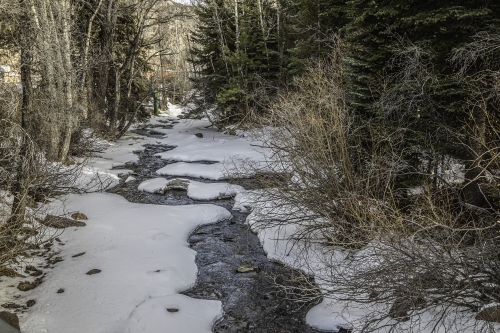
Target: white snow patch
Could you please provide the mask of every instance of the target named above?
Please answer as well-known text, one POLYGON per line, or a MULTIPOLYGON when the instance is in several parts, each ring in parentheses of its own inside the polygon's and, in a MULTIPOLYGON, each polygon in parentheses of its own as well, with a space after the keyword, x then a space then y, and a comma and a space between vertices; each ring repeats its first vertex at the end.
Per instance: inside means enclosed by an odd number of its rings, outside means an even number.
POLYGON ((198 226, 230 218, 231 214, 224 208, 213 205, 168 206, 131 203, 119 196, 111 194, 93 193, 81 196, 73 195, 68 196, 67 210, 84 212, 89 218, 86 227, 66 229, 60 238, 65 245, 64 252, 60 254, 64 260, 56 265, 39 287, 24 294, 38 302, 25 314, 21 315, 22 332, 81 333, 143 332, 163 332, 167 326, 173 332, 210 332, 213 324, 222 314, 220 302, 185 298, 176 294, 195 285, 197 273, 194 251, 188 247, 187 237, 198 226), (169 313, 165 307, 174 306, 180 308, 178 313, 169 313), (101 269, 102 273, 91 275, 85 273, 92 269, 101 269), (82 252, 86 254, 75 258, 71 256, 82 252), (61 294, 55 292, 63 287, 66 291, 61 294))
POLYGON ((265 150, 259 147, 260 142, 253 142, 244 138, 224 134, 217 132, 213 129, 198 129, 195 131, 190 131, 182 137, 168 143, 178 148, 162 153, 155 154, 163 159, 185 162, 204 161, 226 162, 240 159, 241 160, 251 159, 253 161, 259 161, 263 160, 265 150), (194 135, 196 133, 201 133, 204 138, 200 138, 194 135))
POLYGON ((156 171, 156 173, 160 175, 179 176, 217 180, 224 178, 225 174, 225 168, 221 163, 207 164, 187 163, 181 162, 169 164, 168 165, 156 171))
POLYGON ((168 185, 173 181, 182 181, 187 183, 187 196, 195 200, 212 200, 230 196, 234 196, 244 191, 244 188, 238 185, 234 185, 227 183, 205 183, 187 179, 174 179, 168 180, 164 178, 153 178, 155 179, 150 179, 143 182, 138 186, 138 190, 151 193, 163 193, 168 185))
POLYGON ((129 176, 128 177, 125 181, 127 183, 133 181, 137 180, 136 179, 135 177, 129 176))
POLYGON ((153 298, 146 301, 136 308, 132 314, 130 320, 129 333, 139 332, 158 333, 172 332, 179 333, 208 333, 212 332, 212 325, 222 316, 222 306, 220 301, 194 299, 184 295, 176 294, 161 297, 153 298), (178 310, 178 312, 168 312, 167 309, 178 310))
POLYGON ((177 117, 187 110, 186 109, 186 108, 179 105, 175 105, 168 102, 168 110, 166 113, 170 115, 170 116, 177 117))
POLYGON ((198 200, 210 200, 217 199, 221 197, 233 196, 239 193, 244 191, 244 188, 238 185, 234 185, 227 183, 204 183, 191 180, 188 187, 188 196, 193 199, 198 200))
POLYGON ((138 186, 138 190, 140 191, 152 193, 163 193, 163 191, 168 182, 165 178, 153 178, 155 179, 150 179, 143 182, 138 186))

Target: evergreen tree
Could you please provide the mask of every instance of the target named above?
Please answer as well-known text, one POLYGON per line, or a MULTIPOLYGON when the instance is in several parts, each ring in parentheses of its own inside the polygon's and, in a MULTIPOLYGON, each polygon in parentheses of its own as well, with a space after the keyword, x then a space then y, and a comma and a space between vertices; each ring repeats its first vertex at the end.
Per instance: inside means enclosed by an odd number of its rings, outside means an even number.
MULTIPOLYGON (((352 87, 352 106, 364 122, 373 126, 390 125, 396 130, 407 130, 407 147, 420 147, 418 154, 410 153, 415 164, 419 163, 418 157, 425 153, 449 154, 466 161, 466 178, 472 182, 475 176, 468 176, 474 159, 481 155, 481 151, 473 151, 471 143, 460 139, 464 134, 469 137, 467 122, 471 120, 469 106, 466 102, 469 98, 469 91, 456 77, 456 65, 450 61, 453 50, 471 42, 474 35, 480 32, 493 33, 499 31, 500 5, 485 0, 461 1, 442 0, 438 1, 404 1, 384 0, 380 1, 352 0, 349 9, 350 23, 346 26, 347 40, 350 50, 349 64, 352 87)), ((473 190, 476 194, 480 192, 476 184, 473 190)), ((468 201, 474 204, 481 204, 475 200, 468 201)))
POLYGON ((303 72, 304 62, 311 58, 321 58, 327 56, 333 45, 337 40, 336 36, 340 36, 342 30, 351 19, 347 16, 349 7, 346 0, 297 0, 290 5, 289 10, 290 13, 298 13, 293 18, 291 25, 291 34, 294 40, 294 44, 290 51, 291 55, 290 66, 294 75, 303 72))
POLYGON ((498 29, 500 13, 500 5, 494 4, 487 0, 464 0, 454 1, 448 0, 406 1, 384 0, 380 1, 362 0, 351 0, 349 10, 350 22, 346 28, 348 42, 351 48, 350 62, 352 70, 351 75, 353 82, 355 104, 365 110, 373 110, 373 102, 377 101, 384 88, 382 77, 402 68, 392 67, 391 59, 407 45, 412 44, 424 51, 423 56, 426 60, 432 60, 432 71, 439 79, 433 96, 437 103, 433 106, 450 111, 456 111, 460 108, 461 90, 448 76, 455 71, 448 60, 452 50, 471 41, 472 36, 481 31, 494 31, 498 29))
POLYGON ((202 69, 200 77, 194 79, 196 88, 203 93, 203 108, 207 103, 217 105, 214 114, 216 121, 222 123, 229 123, 245 119, 250 113, 261 110, 283 78, 284 54, 283 50, 286 44, 283 39, 283 21, 279 22, 279 5, 267 0, 250 0, 229 2, 217 0, 209 0, 199 5, 196 10, 199 21, 199 26, 193 38, 197 45, 192 51, 194 65, 202 69))

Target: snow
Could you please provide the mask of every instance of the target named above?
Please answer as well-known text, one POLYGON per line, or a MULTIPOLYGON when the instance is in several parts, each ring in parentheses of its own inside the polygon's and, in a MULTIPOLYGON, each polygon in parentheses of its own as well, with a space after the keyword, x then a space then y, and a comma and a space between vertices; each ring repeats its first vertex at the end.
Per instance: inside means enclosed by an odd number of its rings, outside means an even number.
POLYGON ((177 117, 182 114, 185 110, 182 106, 171 104, 169 101, 168 103, 168 109, 167 114, 173 117, 177 117))
MULTIPOLYGON (((89 218, 85 227, 66 229, 59 237, 63 245, 56 244, 51 248, 65 260, 54 265, 40 286, 22 294, 27 299, 36 299, 36 304, 20 317, 22 331, 28 333, 48 332, 53 333, 106 333, 165 332, 165 328, 172 332, 210 332, 213 325, 222 315, 222 305, 219 301, 195 299, 178 294, 196 284, 197 270, 195 262, 196 253, 188 247, 187 238, 199 225, 214 223, 232 217, 225 208, 210 204, 181 206, 152 205, 131 203, 116 194, 94 192, 83 195, 68 195, 50 204, 51 214, 64 215, 76 211, 86 214, 89 218), (85 274, 92 269, 101 269, 100 273, 92 275, 85 274), (62 287, 65 293, 56 293, 62 287), (82 256, 72 257, 83 252, 82 256)), ((119 175, 126 175, 132 172, 125 166, 138 160, 136 152, 144 149, 143 145, 156 143, 171 144, 169 137, 148 138, 128 132, 122 139, 110 144, 107 150, 92 160, 84 169, 78 180, 79 185, 87 185, 87 192, 99 191, 115 185, 121 181, 119 175)), ((223 183, 208 184, 190 180, 188 188, 189 195, 200 200, 215 199, 222 195, 234 195, 244 188, 223 183)), ((199 164, 200 168, 187 168, 189 176, 218 179, 222 177, 222 163, 217 165, 199 164)), ((193 126, 206 126, 206 122, 181 120, 182 133, 177 133, 178 128, 163 131, 178 138, 192 136, 193 126)), ((167 180, 162 178, 141 183, 141 189, 151 191, 165 186, 167 180)), ((167 113, 153 118, 148 125, 157 125, 167 118, 167 113)), ((170 108, 171 115, 178 114, 181 109, 175 106, 170 108)), ((6 294, 11 301, 16 293, 10 291, 6 294)), ((134 177, 128 176, 125 182, 134 181, 134 177)))
POLYGON ((113 194, 93 193, 81 196, 73 195, 68 197, 66 210, 84 212, 89 218, 85 227, 66 230, 59 238, 65 243, 62 262, 58 263, 45 279, 44 283, 29 293, 37 302, 21 325, 23 332, 86 332, 127 333, 144 332, 163 332, 166 326, 173 332, 210 332, 213 324, 222 314, 220 302, 194 299, 177 294, 195 285, 197 273, 194 251, 189 248, 187 238, 196 227, 230 218, 231 214, 224 208, 212 205, 168 206, 131 203, 119 196, 113 194), (101 269, 101 274, 85 275, 90 269, 101 269), (170 313, 165 308, 172 306, 178 308, 180 312, 170 313), (86 254, 75 258, 71 256, 82 252, 86 254), (63 287, 66 291, 61 294, 55 292, 63 287))
POLYGON ((237 185, 233 185, 226 183, 205 183, 194 181, 190 181, 188 188, 188 196, 193 199, 198 200, 209 200, 216 199, 220 197, 234 196, 244 191, 243 187, 237 185))
MULTIPOLYGON (((86 227, 68 229, 59 237, 65 245, 57 245, 53 247, 64 260, 49 271, 44 283, 23 295, 38 301, 27 313, 20 315, 22 332, 77 333, 111 333, 162 332, 189 333, 211 332, 212 325, 222 316, 222 305, 219 301, 193 299, 180 293, 196 284, 197 270, 195 262, 196 253, 188 247, 187 238, 198 226, 230 218, 231 214, 224 208, 211 204, 180 206, 151 205, 130 203, 119 195, 104 193, 66 196, 65 206, 58 207, 54 202, 52 207, 62 212, 81 211, 89 217, 86 227), (102 270, 99 274, 89 275, 84 274, 94 268, 102 270), (65 288, 65 293, 57 294, 59 288, 65 288), (86 255, 71 257, 82 252, 86 255)), ((172 150, 156 154, 163 159, 173 162, 155 172, 160 176, 202 178, 213 181, 225 178, 234 165, 240 167, 249 162, 260 163, 269 159, 261 143, 239 131, 237 136, 224 134, 211 127, 207 120, 178 120, 173 129, 151 128, 162 124, 185 111, 182 107, 169 104, 169 110, 149 121, 150 130, 163 134, 163 138, 148 138, 131 133, 114 143, 85 169, 80 182, 91 182, 89 192, 116 185, 120 180, 119 174, 127 175, 132 171, 125 168, 139 158, 134 152, 144 149, 142 145, 157 143, 177 147, 172 150), (96 186, 103 180, 105 186, 96 186)), ((245 191, 242 187, 225 183, 214 183, 183 179, 188 182, 187 195, 194 200, 210 200, 236 195, 233 209, 251 213, 246 221, 258 236, 269 259, 277 261, 315 276, 316 283, 325 293, 332 289, 327 280, 332 263, 341 263, 346 254, 328 249, 318 244, 291 243, 289 239, 302 227, 292 222, 285 225, 262 228, 262 218, 289 208, 299 212, 301 207, 280 207, 280 203, 265 199, 266 191, 245 191)), ((386 310, 326 298, 307 313, 306 320, 310 326, 327 331, 335 331, 342 327, 353 327, 368 314, 386 310)), ((138 190, 161 194, 171 180, 160 177, 144 181, 138 186, 138 190)), ((370 246, 354 255, 369 257, 370 246)), ((402 323, 402 328, 411 331, 408 325, 416 323, 402 323)), ((423 318, 432 318, 432 314, 426 313, 423 318)), ((128 175, 127 182, 136 180, 128 175)), ((456 172, 452 170, 450 176, 456 177, 456 172)))
POLYGON ((176 179, 168 180, 164 178, 153 178, 155 179, 150 179, 143 182, 138 186, 138 190, 151 193, 163 193, 168 185, 173 181, 177 181, 179 180, 187 183, 187 194, 191 199, 198 200, 214 200, 223 197, 234 196, 244 191, 244 188, 240 186, 227 183, 205 183, 187 179, 176 179))
POLYGON ((136 179, 135 177, 130 176, 129 175, 125 181, 127 183, 133 181, 137 180, 136 179))
POLYGON ((206 161, 225 162, 235 158, 240 159, 263 160, 263 152, 262 148, 256 147, 260 143, 249 141, 246 139, 235 136, 226 135, 213 130, 199 129, 198 133, 204 134, 202 138, 193 135, 177 140, 173 140, 169 143, 178 147, 178 149, 156 154, 163 159, 184 162, 206 161))
POLYGON ((207 332, 211 332, 211 325, 207 327, 207 323, 213 323, 215 318, 220 318, 222 311, 222 307, 220 301, 209 300, 205 300, 201 302, 184 295, 176 294, 167 296, 154 298, 148 300, 135 310, 130 319, 131 323, 130 327, 130 331, 137 332, 160 333, 165 333, 167 326, 171 332, 182 333, 207 332), (175 313, 166 312, 166 308, 180 309, 175 313))
POLYGON ((207 179, 216 180, 223 179, 226 174, 225 170, 224 165, 220 163, 208 164, 202 164, 190 163, 179 162, 170 164, 156 171, 158 175, 178 176, 183 177, 203 178, 207 179))
MULTIPOLYGON (((265 225, 261 223, 264 219, 268 220, 272 215, 280 217, 281 212, 290 217, 290 212, 301 212, 300 208, 283 206, 283 202, 276 202, 276 194, 268 195, 270 190, 241 191, 235 198, 233 210, 251 213, 247 216, 247 222, 258 237, 268 258, 300 270, 315 277, 315 282, 325 296, 321 302, 309 310, 306 316, 306 323, 310 326, 320 330, 337 332, 340 328, 355 329, 361 327, 366 323, 365 318, 380 313, 387 313, 391 304, 370 305, 344 301, 341 299, 346 295, 335 294, 335 299, 327 293, 337 287, 330 284, 330 274, 341 274, 345 280, 353 275, 352 268, 344 264, 347 254, 351 260, 365 267, 369 265, 378 265, 379 261, 375 256, 374 245, 370 243, 364 248, 354 253, 348 254, 344 251, 339 251, 326 248, 317 243, 306 243, 302 241, 289 241, 292 239, 297 240, 296 236, 301 227, 299 224, 290 221, 283 225, 265 225)), ((447 333, 446 327, 433 328, 433 319, 441 314, 428 311, 420 315, 421 322, 416 318, 399 324, 400 331, 427 333, 434 332, 447 333)), ((475 322, 474 313, 464 311, 459 317, 451 319, 456 327, 460 327, 462 333, 473 333, 475 329, 469 325, 475 322)), ((387 320, 380 323, 379 333, 391 332, 390 326, 384 326, 390 322, 387 320)), ((495 328, 500 331, 500 326, 495 324, 495 328)))
POLYGON ((143 145, 156 143, 157 139, 149 138, 129 132, 116 142, 108 143, 109 147, 105 152, 91 159, 88 163, 82 170, 81 174, 77 182, 78 185, 85 188, 88 192, 101 191, 116 186, 120 180, 119 175, 126 175, 133 171, 123 168, 128 164, 138 161, 138 155, 133 153, 144 149, 143 145), (113 169, 113 168, 121 167, 121 169, 113 169))
POLYGON ((141 191, 152 193, 158 193, 163 192, 164 189, 168 182, 165 178, 153 178, 155 179, 150 179, 143 182, 138 186, 138 190, 141 191))

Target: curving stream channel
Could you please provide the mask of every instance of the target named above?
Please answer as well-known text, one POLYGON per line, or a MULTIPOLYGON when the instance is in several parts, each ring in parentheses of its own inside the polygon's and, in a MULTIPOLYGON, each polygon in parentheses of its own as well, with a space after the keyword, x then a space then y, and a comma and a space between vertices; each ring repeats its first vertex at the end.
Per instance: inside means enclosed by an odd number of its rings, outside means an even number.
MULTIPOLYGON (((182 293, 194 298, 217 300, 222 302, 224 313, 223 318, 217 322, 212 331, 219 333, 240 332, 283 333, 287 332, 308 333, 321 332, 306 325, 305 317, 309 309, 317 304, 310 302, 295 302, 292 296, 284 294, 283 289, 276 288, 275 279, 294 288, 294 286, 289 277, 300 275, 301 278, 310 279, 301 272, 268 260, 256 235, 250 231, 245 221, 248 214, 232 210, 234 200, 230 199, 207 201, 198 201, 188 198, 185 190, 171 190, 163 195, 138 191, 137 187, 142 181, 157 177, 155 171, 172 162, 166 161, 154 156, 154 154, 172 149, 175 147, 163 145, 146 145, 144 151, 139 152, 139 161, 125 167, 134 171, 135 181, 125 182, 127 176, 123 176, 120 184, 108 191, 122 196, 130 202, 163 205, 185 205, 211 203, 228 209, 233 215, 232 219, 214 224, 201 226, 191 234, 188 240, 191 248, 197 252, 196 263, 199 271, 196 286, 182 293), (246 264, 255 267, 251 272, 239 273, 237 268, 246 264)), ((243 180, 238 183, 248 189, 252 187, 252 180, 243 180)), ((155 137, 155 135, 143 130, 137 130, 136 133, 155 137)), ((163 128, 172 128, 170 124, 163 128)), ((204 160, 197 163, 209 163, 204 160)))

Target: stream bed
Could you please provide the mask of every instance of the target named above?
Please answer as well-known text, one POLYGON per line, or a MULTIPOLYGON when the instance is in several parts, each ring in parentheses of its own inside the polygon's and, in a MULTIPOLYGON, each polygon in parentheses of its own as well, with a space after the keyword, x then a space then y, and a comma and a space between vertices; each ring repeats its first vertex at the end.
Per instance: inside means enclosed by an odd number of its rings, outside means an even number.
MULTIPOLYGON (((196 261, 198 269, 198 277, 196 286, 182 293, 194 298, 217 300, 222 302, 224 312, 223 317, 213 326, 213 331, 219 333, 239 332, 280 333, 312 333, 319 332, 306 324, 305 317, 309 309, 319 302, 296 302, 297 294, 285 293, 285 289, 277 287, 276 281, 289 290, 300 287, 298 283, 293 281, 312 279, 301 272, 275 262, 269 261, 256 235, 249 228, 245 221, 248 214, 231 210, 235 200, 229 199, 206 201, 191 200, 183 190, 171 190, 163 194, 155 194, 138 191, 137 187, 142 181, 158 177, 155 171, 172 162, 163 160, 153 155, 176 148, 169 145, 144 145, 144 151, 138 152, 139 162, 126 165, 124 169, 133 170, 134 181, 125 182, 129 175, 123 175, 120 184, 108 191, 120 195, 130 202, 163 205, 185 205, 210 203, 224 207, 232 213, 233 218, 214 224, 201 226, 192 233, 187 241, 192 249, 197 252, 196 261), (247 272, 237 272, 242 265, 249 265, 253 269, 247 272)), ((242 182, 247 189, 251 185, 251 179, 242 182)), ((141 130, 137 134, 146 135, 147 131, 141 130)), ((195 163, 209 163, 204 160, 195 163)), ((155 134, 149 135, 155 138, 155 134)), ((319 289, 315 292, 320 293, 319 289)))

